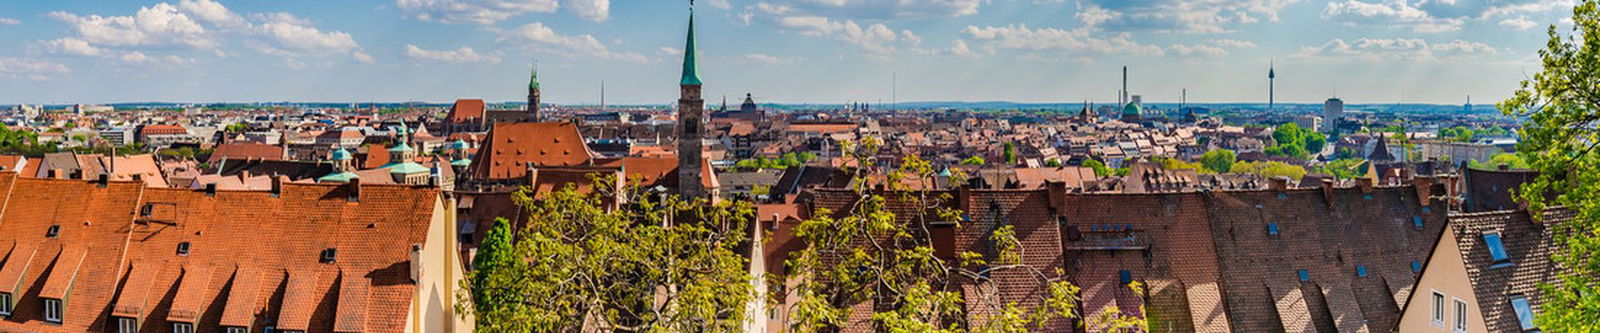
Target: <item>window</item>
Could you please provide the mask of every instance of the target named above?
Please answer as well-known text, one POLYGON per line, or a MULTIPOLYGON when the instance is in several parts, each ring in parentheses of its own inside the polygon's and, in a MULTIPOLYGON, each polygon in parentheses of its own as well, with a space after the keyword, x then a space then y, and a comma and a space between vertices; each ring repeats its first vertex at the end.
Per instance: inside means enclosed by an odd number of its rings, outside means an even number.
POLYGON ((1420 230, 1424 227, 1424 222, 1422 218, 1420 217, 1413 217, 1412 223, 1415 230, 1416 229, 1420 230))
POLYGON ((1467 328, 1467 319, 1468 311, 1466 302, 1460 299, 1453 299, 1455 314, 1453 328, 1454 332, 1466 332, 1467 328))
POLYGON ((1519 295, 1515 295, 1510 299, 1510 303, 1514 310, 1523 332, 1536 330, 1536 326, 1534 324, 1534 315, 1529 302, 1525 296, 1519 295))
POLYGON ((1432 291, 1432 323, 1436 326, 1443 327, 1445 312, 1445 295, 1437 291, 1432 291))
POLYGON ((1422 270, 1422 266, 1420 262, 1415 260, 1411 262, 1411 268, 1414 273, 1419 272, 1422 270))
POLYGON ((1493 233, 1487 233, 1483 235, 1484 242, 1489 251, 1491 257, 1494 263, 1490 268, 1498 268, 1511 264, 1507 253, 1503 246, 1501 235, 1496 232, 1493 233))
POLYGON ((186 256, 190 253, 190 249, 191 245, 189 242, 180 242, 177 246, 177 254, 180 256, 186 256))
POLYGON ((59 234, 61 229, 59 225, 52 225, 47 228, 46 238, 56 238, 59 234))
POLYGON ((62 304, 60 300, 54 299, 45 299, 43 302, 43 312, 44 322, 59 324, 63 321, 61 317, 62 311, 62 304))
POLYGON ((1131 272, 1128 270, 1120 270, 1119 273, 1119 280, 1122 285, 1129 285, 1132 281, 1131 272))
POLYGON ((337 252, 336 248, 328 248, 321 252, 321 259, 320 259, 322 263, 331 263, 335 262, 337 252))
POLYGON ((1366 267, 1363 265, 1360 265, 1356 266, 1356 273, 1358 277, 1367 277, 1368 273, 1366 267))
POLYGON ((1308 282, 1310 278, 1309 273, 1307 270, 1301 269, 1303 270, 1298 270, 1297 273, 1299 281, 1304 282, 1308 282))
POLYGON ((1269 236, 1278 236, 1280 233, 1279 227, 1276 222, 1272 222, 1267 224, 1267 232, 1269 236))
POLYGON ((173 328, 172 333, 194 333, 193 324, 189 323, 173 323, 173 328))
POLYGON ((225 333, 248 333, 248 329, 241 327, 228 327, 225 329, 225 333))
POLYGON ((117 333, 137 333, 138 327, 136 319, 134 318, 117 317, 115 318, 117 325, 117 333))
POLYGON ((11 315, 14 304, 11 293, 0 293, 0 316, 7 316, 11 315))

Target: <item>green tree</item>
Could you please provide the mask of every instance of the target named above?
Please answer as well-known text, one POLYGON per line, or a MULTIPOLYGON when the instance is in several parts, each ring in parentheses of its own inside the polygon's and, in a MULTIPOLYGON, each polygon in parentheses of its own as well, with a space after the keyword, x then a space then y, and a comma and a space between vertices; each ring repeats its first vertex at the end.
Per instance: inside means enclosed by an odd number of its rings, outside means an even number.
POLYGON ((1542 285, 1536 323, 1545 332, 1596 332, 1600 329, 1600 284, 1600 201, 1600 152, 1595 151, 1600 145, 1600 90, 1595 89, 1600 79, 1600 37, 1600 11, 1595 0, 1581 0, 1573 10, 1573 34, 1562 36, 1555 24, 1547 28, 1549 40, 1545 49, 1539 51, 1542 70, 1523 82, 1513 96, 1498 105, 1504 114, 1527 118, 1522 130, 1518 150, 1538 176, 1516 191, 1538 218, 1546 208, 1563 206, 1574 211, 1575 215, 1569 223, 1555 224, 1551 234, 1558 245, 1551 259, 1563 269, 1556 270, 1559 283, 1542 285))
POLYGON ((1284 176, 1297 181, 1309 172, 1303 167, 1276 161, 1265 161, 1263 162, 1240 162, 1233 165, 1233 172, 1259 175, 1265 178, 1271 178, 1280 176, 1284 176))
POLYGON ((1493 156, 1486 162, 1482 162, 1474 160, 1468 162, 1470 168, 1484 170, 1497 170, 1500 165, 1504 165, 1512 169, 1519 169, 1526 170, 1532 167, 1521 154, 1515 153, 1500 153, 1493 156))
POLYGON ((1230 172, 1232 166, 1237 160, 1237 156, 1234 151, 1223 149, 1208 151, 1200 156, 1200 162, 1205 168, 1218 173, 1225 173, 1230 172))
MULTIPOLYGON (((653 197, 634 185, 625 189, 626 205, 613 209, 606 198, 615 198, 615 193, 580 194, 572 185, 559 190, 540 194, 537 200, 526 187, 512 196, 528 217, 507 251, 494 248, 494 256, 462 282, 464 291, 457 295, 456 306, 465 314, 475 315, 479 332, 567 332, 583 330, 670 332, 739 331, 746 320, 745 308, 755 296, 745 257, 738 248, 749 240, 745 234, 754 214, 750 202, 729 200, 709 205, 704 200, 686 201, 673 196, 653 197)), ((596 184, 609 183, 610 179, 596 179, 596 184)))
POLYGON ((1109 169, 1104 163, 1097 160, 1088 159, 1082 162, 1081 166, 1090 168, 1094 171, 1095 175, 1101 177, 1105 177, 1109 176, 1113 174, 1113 170, 1109 169))
POLYGON ((1045 162, 1045 166, 1048 167, 1059 167, 1063 166, 1060 160, 1055 158, 1050 158, 1052 159, 1047 159, 1045 162))
POLYGON ((1317 169, 1318 172, 1330 175, 1340 179, 1354 179, 1358 172, 1355 168, 1365 161, 1360 159, 1349 158, 1347 159, 1339 159, 1330 161, 1317 169))
POLYGON ((985 165, 986 161, 982 157, 974 155, 967 158, 961 161, 960 164, 965 165, 978 166, 985 165))
POLYGON ((1016 165, 1017 161, 1017 155, 1016 150, 1015 143, 1009 141, 1004 143, 1003 148, 1003 157, 1007 164, 1012 165, 1016 165))
MULTIPOLYGON (((471 281, 471 286, 488 286, 492 285, 491 277, 507 275, 509 271, 525 270, 526 262, 519 260, 514 256, 512 228, 508 219, 502 218, 497 218, 483 240, 478 247, 478 251, 472 262, 474 272, 471 281)), ((498 313, 503 311, 503 307, 511 303, 506 296, 513 296, 506 293, 496 293, 490 288, 476 288, 471 291, 473 309, 480 313, 498 313)))
MULTIPOLYGON (((1070 319, 1075 315, 1078 288, 1062 278, 1061 268, 1038 267, 1022 264, 1022 249, 1012 225, 996 227, 989 238, 996 250, 989 254, 962 252, 955 259, 936 256, 932 238, 925 235, 936 224, 962 222, 962 212, 941 203, 954 199, 948 193, 938 194, 916 190, 905 182, 929 180, 934 171, 931 164, 911 154, 896 169, 884 171, 868 167, 855 170, 858 181, 867 179, 867 175, 886 174, 887 191, 872 190, 863 180, 852 187, 857 201, 837 213, 823 208, 796 227, 796 234, 806 246, 792 254, 787 266, 802 277, 792 292, 800 296, 800 301, 786 310, 791 312, 791 332, 832 332, 844 326, 853 304, 872 299, 879 307, 871 317, 874 326, 886 332, 1018 332, 1038 329, 1049 322, 1070 319), (1031 306, 999 300, 998 288, 979 288, 977 294, 965 295, 957 284, 967 280, 980 285, 991 282, 990 276, 1026 276, 1044 292, 1029 297, 1031 306), (902 203, 931 210, 913 209, 912 216, 899 216, 889 207, 902 203), (983 297, 983 303, 968 303, 962 297, 983 297), (976 316, 986 319, 970 322, 964 319, 976 316)), ((840 149, 861 166, 877 165, 875 158, 879 142, 869 137, 858 143, 843 143, 840 149)))

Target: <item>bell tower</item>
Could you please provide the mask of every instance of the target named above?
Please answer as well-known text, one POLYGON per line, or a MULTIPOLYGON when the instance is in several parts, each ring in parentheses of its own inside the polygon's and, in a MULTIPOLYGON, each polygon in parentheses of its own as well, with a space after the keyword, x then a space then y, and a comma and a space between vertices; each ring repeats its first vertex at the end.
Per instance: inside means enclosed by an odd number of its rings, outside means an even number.
POLYGON ((691 1, 689 23, 680 84, 680 98, 678 102, 677 124, 679 165, 678 170, 678 188, 680 196, 689 200, 706 197, 706 191, 702 178, 703 161, 702 150, 704 131, 704 102, 702 98, 702 82, 698 74, 698 67, 694 34, 694 24, 693 5, 691 1))
POLYGON ((537 64, 535 63, 532 68, 529 81, 528 89, 527 112, 528 121, 535 122, 539 122, 543 121, 540 109, 541 97, 540 83, 537 76, 537 64))

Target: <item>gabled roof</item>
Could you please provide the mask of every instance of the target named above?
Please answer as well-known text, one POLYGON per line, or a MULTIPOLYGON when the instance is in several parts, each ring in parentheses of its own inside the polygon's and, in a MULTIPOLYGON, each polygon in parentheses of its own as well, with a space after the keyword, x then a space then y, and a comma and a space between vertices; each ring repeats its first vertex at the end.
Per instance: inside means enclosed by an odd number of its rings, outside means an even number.
POLYGON ((460 123, 480 119, 484 119, 486 110, 485 103, 482 99, 458 99, 452 107, 447 118, 451 122, 460 123))
POLYGON ((1533 220, 1528 211, 1502 211, 1451 216, 1447 237, 1455 237, 1476 299, 1476 304, 1490 332, 1521 332, 1520 323, 1509 302, 1511 296, 1520 295, 1527 297, 1532 309, 1537 313, 1543 303, 1539 283, 1560 283, 1554 262, 1549 259, 1557 249, 1552 226, 1567 223, 1576 217, 1574 211, 1557 208, 1545 212, 1543 223, 1533 220), (1483 236, 1489 233, 1498 233, 1503 247, 1510 261, 1506 265, 1492 259, 1483 236))
POLYGON ((494 125, 484 143, 474 157, 472 165, 467 173, 479 179, 508 179, 525 177, 528 167, 575 166, 589 164, 594 155, 586 145, 576 125, 569 123, 545 122, 527 122, 523 123, 498 123, 494 125))
POLYGON ((216 163, 224 159, 239 160, 250 159, 273 160, 283 160, 285 156, 285 148, 281 146, 256 143, 230 143, 217 146, 215 150, 205 163, 216 163))

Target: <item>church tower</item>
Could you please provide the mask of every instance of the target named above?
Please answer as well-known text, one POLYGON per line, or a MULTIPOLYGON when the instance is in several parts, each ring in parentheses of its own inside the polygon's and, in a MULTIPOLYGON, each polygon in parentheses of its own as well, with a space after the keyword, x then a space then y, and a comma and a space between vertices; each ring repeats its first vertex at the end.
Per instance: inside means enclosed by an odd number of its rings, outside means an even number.
POLYGON ((702 150, 704 131, 704 102, 702 98, 702 82, 698 74, 696 48, 694 36, 694 24, 693 7, 691 2, 689 22, 680 86, 680 98, 678 102, 677 126, 678 136, 678 155, 679 159, 678 176, 679 181, 678 188, 681 196, 686 199, 705 198, 706 191, 702 178, 703 159, 702 150))
POLYGON ((539 122, 543 121, 540 111, 541 99, 540 83, 537 76, 536 63, 531 71, 528 89, 527 104, 528 120, 532 122, 539 122))

